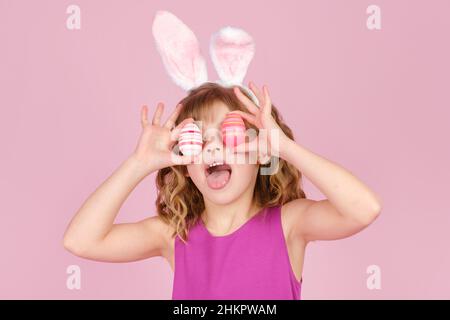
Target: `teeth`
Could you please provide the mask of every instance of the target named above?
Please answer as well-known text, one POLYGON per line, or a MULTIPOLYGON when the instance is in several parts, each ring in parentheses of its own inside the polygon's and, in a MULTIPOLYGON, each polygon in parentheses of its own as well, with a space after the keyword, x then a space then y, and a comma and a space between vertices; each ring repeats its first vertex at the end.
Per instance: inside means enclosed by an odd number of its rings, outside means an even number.
POLYGON ((221 162, 214 162, 208 166, 210 168, 214 166, 220 165, 224 164, 221 162))

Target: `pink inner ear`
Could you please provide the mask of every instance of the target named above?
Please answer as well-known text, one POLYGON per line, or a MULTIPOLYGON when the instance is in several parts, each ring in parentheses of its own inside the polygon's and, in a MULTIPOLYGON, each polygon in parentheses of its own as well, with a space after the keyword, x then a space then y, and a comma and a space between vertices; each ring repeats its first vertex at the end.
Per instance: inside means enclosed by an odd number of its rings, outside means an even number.
POLYGON ((186 90, 187 90, 207 80, 206 69, 206 63, 201 55, 198 41, 195 35, 184 23, 171 13, 163 11, 157 13, 153 25, 153 34, 157 44, 158 49, 162 57, 163 62, 169 74, 177 84, 181 85, 186 90))
POLYGON ((231 27, 221 30, 213 40, 211 49, 214 56, 213 60, 217 71, 222 80, 241 83, 247 71, 248 66, 253 58, 254 52, 254 43, 251 37, 242 30, 237 31, 231 27))
POLYGON ((235 77, 239 73, 245 72, 247 66, 242 64, 242 57, 246 56, 250 56, 251 52, 251 44, 245 45, 239 45, 227 43, 221 40, 217 41, 217 58, 219 63, 224 67, 224 71, 228 71, 230 77, 235 77))
POLYGON ((192 83, 195 83, 195 70, 194 66, 192 62, 199 58, 200 54, 198 48, 194 42, 190 39, 184 39, 185 43, 182 45, 176 40, 175 36, 173 40, 174 41, 166 43, 166 54, 169 64, 172 64, 172 68, 178 71, 180 75, 184 76, 189 79, 192 83))

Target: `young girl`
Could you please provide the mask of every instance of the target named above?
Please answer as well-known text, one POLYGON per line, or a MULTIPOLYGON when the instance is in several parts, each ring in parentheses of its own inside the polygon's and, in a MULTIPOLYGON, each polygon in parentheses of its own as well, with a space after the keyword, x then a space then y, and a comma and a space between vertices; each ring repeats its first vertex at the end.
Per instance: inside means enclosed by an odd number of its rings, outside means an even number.
POLYGON ((70 223, 64 237, 64 247, 75 255, 89 259, 113 262, 126 262, 160 256, 166 258, 174 272, 173 299, 300 299, 303 263, 306 248, 309 241, 341 239, 361 231, 376 219, 381 209, 380 201, 372 191, 352 174, 337 164, 318 155, 295 142, 292 133, 271 101, 267 86, 260 89, 250 81, 248 90, 239 85, 227 86, 212 82, 200 81, 200 85, 191 86, 189 92, 164 123, 162 117, 164 105, 159 103, 150 122, 146 105, 141 110, 142 133, 135 150, 105 182, 87 199, 70 223), (120 208, 131 192, 144 178, 157 171, 157 215, 135 223, 113 224, 120 208), (225 144, 220 127, 229 114, 243 117, 246 128, 256 130, 258 136, 235 147, 225 144), (183 126, 200 120, 203 137, 202 152, 194 157, 173 152, 183 126), (307 199, 301 187, 302 176, 307 177, 327 198, 319 201, 307 199), (260 135, 264 131, 276 131, 278 135, 260 135), (273 159, 278 160, 273 170, 273 159))

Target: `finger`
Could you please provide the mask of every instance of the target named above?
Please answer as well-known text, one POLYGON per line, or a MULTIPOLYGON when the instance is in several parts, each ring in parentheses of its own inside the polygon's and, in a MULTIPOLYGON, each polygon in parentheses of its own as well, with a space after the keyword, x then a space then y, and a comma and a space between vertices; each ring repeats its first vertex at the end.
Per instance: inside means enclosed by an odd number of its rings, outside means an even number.
POLYGON ((253 92, 257 98, 259 102, 259 104, 261 107, 264 101, 264 98, 262 93, 258 87, 251 81, 249 81, 249 87, 253 92))
POLYGON ((175 155, 173 154, 171 159, 173 164, 176 165, 186 165, 190 164, 197 163, 199 158, 195 155, 175 155))
POLYGON ((178 140, 180 134, 183 127, 188 123, 194 122, 194 119, 192 118, 187 118, 180 122, 173 130, 172 128, 171 135, 171 140, 174 141, 178 140))
POLYGON ((144 104, 141 108, 141 126, 144 128, 148 123, 148 107, 145 105, 144 104))
POLYGON ((264 139, 260 139, 259 144, 258 153, 260 157, 266 157, 269 152, 268 153, 268 148, 267 141, 264 139))
POLYGON ((238 114, 243 118, 245 119, 250 123, 258 127, 256 118, 255 116, 248 113, 243 112, 243 111, 238 110, 234 110, 228 113, 234 113, 238 114))
POLYGON ((173 113, 170 115, 169 119, 165 122, 164 127, 169 128, 167 129, 172 129, 173 125, 174 127, 175 122, 178 117, 180 113, 182 108, 182 104, 178 104, 175 109, 173 113))
POLYGON ((259 112, 259 108, 245 95, 241 92, 240 87, 239 89, 236 85, 233 89, 235 93, 238 98, 251 113, 256 114, 259 112))
POLYGON ((160 124, 160 120, 163 112, 164 106, 165 105, 161 102, 159 102, 157 106, 156 110, 153 116, 152 123, 154 125, 158 125, 160 124))
POLYGON ((269 159, 270 159, 270 155, 267 137, 267 132, 261 132, 261 135, 259 141, 258 158, 261 164, 266 164, 269 159))
POLYGON ((263 113, 267 115, 269 115, 271 114, 271 110, 272 104, 271 99, 269 94, 268 89, 266 85, 264 85, 263 88, 264 99, 263 108, 263 113))

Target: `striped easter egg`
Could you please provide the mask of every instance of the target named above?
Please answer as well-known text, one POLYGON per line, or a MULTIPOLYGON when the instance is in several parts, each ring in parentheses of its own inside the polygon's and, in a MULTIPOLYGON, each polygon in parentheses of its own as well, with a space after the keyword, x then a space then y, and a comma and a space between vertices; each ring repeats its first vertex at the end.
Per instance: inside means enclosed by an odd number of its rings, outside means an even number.
POLYGON ((231 147, 235 146, 245 141, 245 133, 246 129, 245 124, 242 118, 239 114, 233 113, 228 113, 225 118, 221 125, 221 129, 223 140, 224 145, 231 147))
POLYGON ((203 144, 201 131, 198 126, 194 123, 186 123, 181 130, 178 141, 179 149, 183 155, 198 155, 202 150, 202 144, 203 144))

